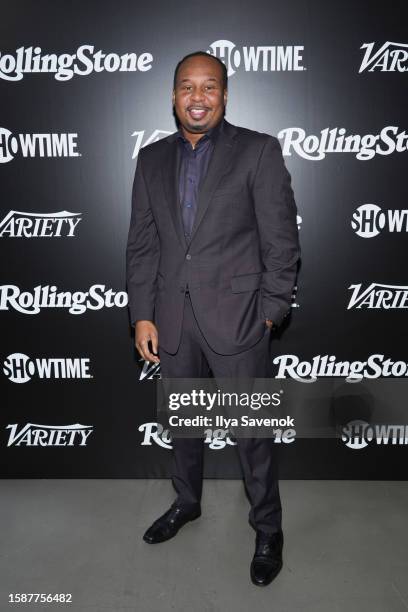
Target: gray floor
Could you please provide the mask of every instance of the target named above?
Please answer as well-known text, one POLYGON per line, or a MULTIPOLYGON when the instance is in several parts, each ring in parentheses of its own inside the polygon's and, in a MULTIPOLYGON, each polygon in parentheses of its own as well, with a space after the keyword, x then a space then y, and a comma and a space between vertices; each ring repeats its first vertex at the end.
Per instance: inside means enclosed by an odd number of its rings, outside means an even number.
POLYGON ((184 527, 173 540, 154 546, 143 543, 141 536, 152 520, 168 507, 173 498, 171 483, 166 480, 2 480, 1 493, 0 610, 43 610, 164 612, 168 611, 283 612, 303 611, 318 612, 399 612, 408 610, 408 482, 314 481, 280 481, 285 541, 283 570, 274 582, 265 589, 250 584, 249 567, 254 545, 254 533, 247 521, 248 504, 240 481, 205 480, 202 517, 184 527), (72 593, 73 604, 8 604, 8 593, 72 593))

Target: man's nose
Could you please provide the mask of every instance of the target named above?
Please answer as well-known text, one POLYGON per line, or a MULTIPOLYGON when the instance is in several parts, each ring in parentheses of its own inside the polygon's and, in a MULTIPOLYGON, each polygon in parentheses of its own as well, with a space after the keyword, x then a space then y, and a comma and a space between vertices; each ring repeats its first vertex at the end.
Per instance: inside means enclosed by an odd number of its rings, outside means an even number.
POLYGON ((191 95, 192 100, 197 101, 204 100, 205 96, 204 92, 203 91, 199 89, 194 89, 191 95))

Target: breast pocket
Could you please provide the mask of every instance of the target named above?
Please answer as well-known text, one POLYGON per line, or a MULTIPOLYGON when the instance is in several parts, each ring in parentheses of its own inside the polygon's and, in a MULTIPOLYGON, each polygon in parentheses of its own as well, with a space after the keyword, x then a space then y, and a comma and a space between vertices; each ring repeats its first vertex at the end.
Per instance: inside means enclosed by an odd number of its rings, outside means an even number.
POLYGON ((220 188, 215 190, 212 197, 214 198, 218 198, 222 197, 227 198, 238 198, 243 196, 243 193, 242 189, 236 188, 220 188))
POLYGON ((236 201, 245 197, 246 197, 246 187, 237 185, 230 186, 221 184, 213 193, 212 197, 215 199, 223 198, 229 201, 236 201))

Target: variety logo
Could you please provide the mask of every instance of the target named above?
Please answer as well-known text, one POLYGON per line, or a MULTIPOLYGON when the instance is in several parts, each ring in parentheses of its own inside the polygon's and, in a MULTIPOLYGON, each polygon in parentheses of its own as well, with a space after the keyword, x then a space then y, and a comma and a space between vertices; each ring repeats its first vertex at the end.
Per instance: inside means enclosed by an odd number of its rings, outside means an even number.
POLYGON ((36 213, 22 212, 11 210, 0 223, 0 237, 21 238, 62 237, 75 237, 75 228, 82 219, 81 213, 72 213, 67 211, 63 211, 55 213, 36 213))
POLYGON ((406 72, 408 69, 408 44, 396 43, 387 41, 374 52, 374 43, 364 43, 359 49, 365 49, 365 53, 359 71, 360 74, 365 71, 372 72, 377 69, 383 72, 406 72))
POLYGON ((37 286, 31 291, 21 291, 16 285, 4 285, 0 286, 0 310, 6 310, 13 309, 21 313, 30 315, 37 314, 44 308, 67 308, 69 313, 74 315, 82 314, 88 310, 99 310, 105 307, 107 308, 118 307, 122 308, 128 305, 128 296, 126 292, 122 291, 116 292, 111 289, 105 289, 105 285, 95 285, 90 286, 90 290, 86 292, 78 291, 74 292, 66 291, 62 291, 58 292, 56 285, 37 286))
POLYGON ((132 159, 135 159, 139 153, 140 149, 167 136, 173 132, 161 130, 154 130, 150 136, 146 140, 142 146, 143 139, 145 135, 145 130, 142 131, 136 131, 132 133, 132 136, 136 138, 136 140, 132 156, 132 159))
POLYGON ((351 225, 356 234, 363 238, 371 238, 379 235, 383 229, 391 233, 396 232, 408 232, 408 210, 391 209, 384 211, 378 206, 374 204, 363 204, 357 208, 352 217, 351 225))
POLYGON ((216 56, 226 65, 228 76, 232 76, 240 68, 247 72, 296 71, 302 71, 307 69, 302 65, 303 59, 304 46, 295 45, 293 46, 244 46, 238 49, 233 42, 226 40, 217 40, 210 45, 207 53, 216 56))
POLYGON ((394 425, 370 424, 361 420, 355 420, 349 422, 342 430, 342 440, 348 448, 359 450, 365 448, 373 441, 378 445, 408 445, 408 425, 394 425))
POLYGON ((43 133, 21 134, 13 135, 7 128, 0 128, 0 163, 6 163, 11 161, 18 153, 25 158, 41 157, 54 158, 79 157, 81 155, 77 150, 77 141, 78 133, 43 133))
POLYGON ((3 372, 8 379, 14 383, 25 383, 31 380, 35 376, 41 379, 89 379, 94 377, 89 373, 90 363, 90 358, 38 358, 30 359, 27 355, 20 353, 15 353, 9 355, 5 360, 3 366, 3 372))
POLYGON ((93 426, 88 426, 79 424, 55 426, 53 425, 43 425, 28 423, 18 430, 18 424, 10 424, 5 427, 10 430, 7 446, 52 446, 56 447, 63 446, 86 446, 88 438, 93 431, 93 426))
POLYGON ((380 309, 408 309, 408 286, 380 284, 381 283, 371 283, 367 288, 362 290, 362 284, 350 285, 349 289, 354 290, 349 303, 347 309, 357 308, 380 309))
POLYGON ((0 78, 9 81, 20 81, 26 73, 49 73, 54 74, 55 79, 59 81, 69 81, 74 75, 86 76, 92 73, 109 72, 133 72, 137 71, 144 72, 152 68, 153 57, 151 53, 143 53, 138 56, 134 53, 127 53, 120 55, 113 53, 105 53, 101 50, 94 52, 94 45, 82 45, 72 54, 68 53, 56 54, 42 54, 41 47, 20 47, 15 51, 15 55, 9 54, 0 54, 0 78))
POLYGON ((283 155, 291 156, 293 152, 305 159, 315 161, 324 159, 327 153, 353 153, 358 160, 364 161, 373 159, 376 154, 384 156, 396 152, 400 153, 408 151, 408 134, 395 126, 386 126, 377 134, 368 134, 362 135, 354 134, 346 135, 346 128, 326 128, 320 131, 320 135, 307 135, 304 129, 297 127, 285 128, 278 133, 278 138, 283 139, 283 155))
POLYGON ((361 381, 363 378, 372 379, 383 377, 401 377, 408 376, 408 364, 404 361, 393 361, 381 354, 376 354, 370 355, 366 361, 338 361, 335 355, 318 355, 313 357, 311 361, 301 361, 298 356, 291 354, 277 356, 272 362, 279 366, 277 374, 275 378, 279 379, 290 378, 305 382, 313 382, 322 377, 331 377, 346 378, 346 380, 353 382, 361 381))
POLYGON ((143 363, 139 379, 141 381, 146 379, 150 380, 158 378, 161 378, 160 367, 160 363, 157 363, 146 361, 142 358, 138 360, 143 363))

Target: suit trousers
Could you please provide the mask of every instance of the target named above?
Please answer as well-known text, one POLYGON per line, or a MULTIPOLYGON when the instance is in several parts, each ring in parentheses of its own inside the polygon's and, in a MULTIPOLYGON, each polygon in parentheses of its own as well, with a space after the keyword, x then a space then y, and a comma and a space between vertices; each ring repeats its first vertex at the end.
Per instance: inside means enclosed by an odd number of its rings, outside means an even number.
MULTIPOLYGON (((270 376, 270 331, 266 324, 264 337, 248 350, 232 355, 222 355, 213 351, 204 338, 195 317, 189 293, 186 291, 181 341, 176 353, 172 354, 160 349, 161 370, 163 378, 209 378, 211 373, 217 378, 242 377, 256 377, 265 378, 270 376)), ((237 438, 237 448, 243 473, 246 493, 251 505, 249 516, 249 524, 256 530, 273 533, 281 529, 282 513, 278 479, 278 447, 272 438, 237 438)), ((177 502, 188 511, 200 508, 203 480, 204 438, 173 438, 173 455, 172 482, 177 494, 177 502)))

